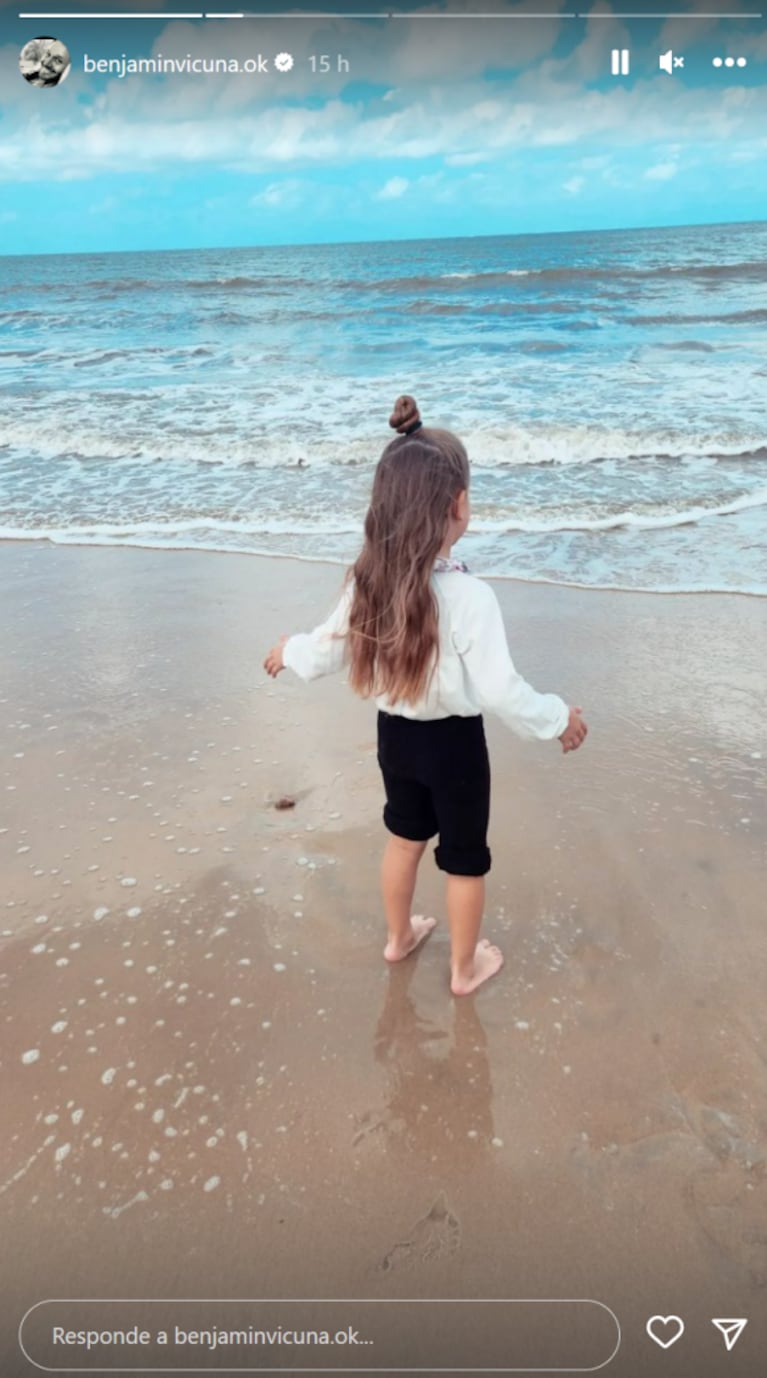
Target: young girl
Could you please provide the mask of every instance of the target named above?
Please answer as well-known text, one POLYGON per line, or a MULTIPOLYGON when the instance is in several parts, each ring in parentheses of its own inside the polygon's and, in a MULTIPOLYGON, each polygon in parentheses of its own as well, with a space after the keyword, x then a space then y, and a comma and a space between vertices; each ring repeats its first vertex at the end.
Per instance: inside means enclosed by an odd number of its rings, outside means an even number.
POLYGON ((504 963, 500 949, 479 938, 485 896, 484 877, 492 864, 487 842, 491 777, 481 711, 493 711, 522 738, 560 739, 564 753, 578 748, 588 733, 579 708, 569 708, 557 695, 537 693, 516 671, 509 654, 501 612, 494 591, 451 556, 452 546, 466 530, 470 519, 468 455, 459 439, 447 431, 423 427, 413 397, 399 397, 389 423, 400 435, 385 448, 375 474, 362 551, 347 575, 344 593, 330 618, 311 633, 284 637, 268 654, 263 666, 273 678, 287 665, 306 681, 348 667, 349 684, 361 697, 375 696, 378 709, 378 759, 387 798, 382 818, 390 834, 382 862, 381 882, 389 939, 383 954, 390 963, 407 957, 435 926, 436 919, 410 915, 418 865, 429 839, 438 833, 436 865, 446 873, 446 904, 451 944, 451 992, 467 995, 496 973, 504 963))

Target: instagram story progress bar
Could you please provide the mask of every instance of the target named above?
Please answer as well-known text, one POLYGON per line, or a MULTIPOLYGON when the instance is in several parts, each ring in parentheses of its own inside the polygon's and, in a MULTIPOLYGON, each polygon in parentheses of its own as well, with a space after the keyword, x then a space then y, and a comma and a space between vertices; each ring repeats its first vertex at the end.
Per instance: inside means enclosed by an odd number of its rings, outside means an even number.
MULTIPOLYGON (((562 10, 558 11, 515 11, 511 13, 434 11, 425 13, 378 11, 361 12, 343 11, 304 12, 298 11, 239 11, 235 12, 173 11, 89 11, 19 11, 19 18, 25 20, 121 20, 203 20, 207 21, 292 20, 316 22, 326 20, 367 21, 444 21, 457 20, 473 22, 480 20, 592 20, 596 19, 627 20, 649 19, 654 20, 680 19, 689 20, 757 20, 764 17, 762 12, 697 12, 659 11, 654 13, 617 11, 589 13, 562 10)), ((629 74, 629 50, 612 50, 612 75, 625 76, 629 74)))
MULTIPOLYGON (((280 10, 200 11, 47 10, 18 12, 21 19, 78 20, 224 20, 293 20, 318 22, 323 20, 412 21, 452 21, 556 19, 560 20, 679 19, 691 20, 762 19, 763 12, 728 9, 725 4, 720 10, 689 10, 632 7, 629 0, 625 7, 610 7, 604 11, 582 8, 553 10, 542 0, 539 9, 533 0, 528 7, 511 11, 492 10, 411 9, 403 7, 396 10, 376 9, 306 10, 287 8, 280 10)), ((614 75, 628 75, 628 51, 616 48, 612 53, 614 75)))
POLYGON ((187 12, 163 11, 159 12, 53 11, 19 12, 19 19, 91 20, 96 19, 138 20, 153 19, 206 19, 210 20, 235 19, 320 21, 325 20, 409 20, 484 20, 576 19, 580 17, 576 12, 562 11, 533 11, 506 13, 490 11, 486 12, 454 12, 447 11, 422 13, 403 11, 293 11, 187 12))

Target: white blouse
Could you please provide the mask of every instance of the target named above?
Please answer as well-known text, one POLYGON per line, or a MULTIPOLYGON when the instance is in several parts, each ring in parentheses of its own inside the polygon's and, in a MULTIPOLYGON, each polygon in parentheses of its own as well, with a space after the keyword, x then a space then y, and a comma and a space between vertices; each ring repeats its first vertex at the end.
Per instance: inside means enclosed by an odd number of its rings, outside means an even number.
MULTIPOLYGON (((375 699, 378 708, 387 713, 420 720, 432 720, 452 716, 475 716, 484 711, 496 713, 518 736, 527 739, 552 739, 562 735, 569 721, 569 707, 557 694, 537 692, 516 670, 509 652, 500 606, 491 586, 467 572, 434 571, 433 584, 438 606, 439 650, 437 668, 427 692, 416 704, 401 702, 391 703, 384 694, 375 699)), ((328 619, 309 633, 292 635, 283 646, 283 663, 306 681, 341 670, 346 660, 346 635, 352 595, 351 582, 328 619)))

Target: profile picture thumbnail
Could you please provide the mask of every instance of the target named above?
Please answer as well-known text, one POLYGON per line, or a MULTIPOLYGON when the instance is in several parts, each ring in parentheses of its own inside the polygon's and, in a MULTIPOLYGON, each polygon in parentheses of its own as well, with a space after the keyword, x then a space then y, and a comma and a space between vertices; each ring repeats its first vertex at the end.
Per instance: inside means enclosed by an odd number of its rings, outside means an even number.
POLYGON ((19 67, 22 75, 28 83, 40 87, 51 87, 59 85, 68 76, 71 66, 70 54, 65 44, 60 40, 51 36, 39 36, 27 42, 21 51, 19 59, 19 67))

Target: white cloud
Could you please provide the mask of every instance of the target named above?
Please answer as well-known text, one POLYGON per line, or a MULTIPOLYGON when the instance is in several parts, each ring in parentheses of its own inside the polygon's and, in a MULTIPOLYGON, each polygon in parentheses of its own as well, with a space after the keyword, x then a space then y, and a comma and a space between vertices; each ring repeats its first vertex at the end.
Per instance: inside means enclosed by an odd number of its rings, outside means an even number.
POLYGON ((594 82, 605 76, 610 70, 610 52, 612 48, 631 48, 631 36, 624 22, 613 14, 611 7, 603 1, 592 6, 592 14, 602 17, 588 19, 584 38, 572 51, 562 58, 550 58, 540 64, 538 69, 546 78, 562 82, 573 82, 582 88, 584 83, 594 82))
POLYGON ((757 161, 762 162, 767 160, 767 139, 756 140, 748 148, 736 149, 729 153, 727 161, 733 164, 749 164, 757 161))
MULTIPOLYGON (((445 79, 454 86, 457 73, 461 81, 468 80, 490 68, 521 69, 551 52, 563 23, 557 18, 507 18, 477 20, 472 0, 462 4, 453 0, 449 7, 452 17, 445 18, 446 5, 438 4, 420 6, 419 16, 394 21, 389 25, 392 43, 389 64, 380 61, 380 49, 365 36, 360 34, 363 79, 380 80, 382 71, 399 85, 421 87, 430 80, 445 79)), ((525 11, 530 7, 521 1, 515 4, 502 3, 487 7, 512 16, 516 10, 525 11)), ((564 0, 557 0, 550 10, 564 8, 564 0)))
POLYGON ((448 155, 445 159, 446 165, 458 167, 474 165, 488 161, 489 157, 487 152, 474 151, 461 154, 448 155))
POLYGON ((579 194, 585 184, 585 177, 578 175, 569 179, 563 184, 563 188, 569 195, 575 195, 579 194))
POLYGON ((729 52, 723 49, 722 56, 730 55, 735 56, 744 55, 759 61, 767 61, 767 27, 761 33, 744 37, 739 37, 736 44, 731 36, 728 46, 729 52))
POLYGON ((401 198, 409 188, 410 183, 407 178, 399 177, 393 177, 387 181, 383 187, 376 194, 376 199, 383 200, 391 200, 401 198))
POLYGON ((285 210, 294 210, 301 204, 306 190, 306 184, 296 179, 286 179, 280 182, 271 183, 261 192, 256 194, 250 198, 249 205, 253 208, 263 208, 285 210))
MULTIPOLYGON (((614 180, 624 150, 657 144, 647 159, 661 169, 679 166, 680 154, 667 143, 670 128, 683 143, 724 145, 747 160, 763 125, 763 92, 755 86, 695 89, 656 73, 632 84, 584 89, 584 81, 609 69, 609 47, 622 39, 620 20, 590 20, 590 34, 569 57, 543 60, 502 85, 482 80, 482 66, 528 55, 516 47, 517 21, 500 21, 491 28, 505 39, 490 41, 482 23, 430 20, 350 25, 348 21, 314 20, 292 24, 290 45, 296 57, 297 78, 189 76, 184 78, 112 80, 102 93, 74 69, 65 89, 53 93, 31 90, 18 75, 16 47, 0 49, 4 136, 0 148, 0 180, 58 180, 137 172, 207 170, 277 178, 279 171, 396 161, 400 178, 370 177, 384 199, 395 199, 399 182, 417 178, 419 159, 442 160, 454 169, 484 163, 502 170, 515 154, 525 159, 527 177, 537 148, 583 148, 604 161, 604 168, 567 158, 570 183, 583 173, 614 180), (310 86, 300 66, 312 43, 315 51, 339 52, 353 44, 351 78, 393 82, 385 95, 354 103, 335 94, 347 78, 332 73, 327 86, 313 79, 310 87, 328 93, 324 106, 280 105, 276 100, 302 98, 310 86), (426 53, 436 43, 444 61, 464 42, 470 49, 466 64, 459 62, 460 81, 448 81, 428 67, 426 53), (423 56, 420 79, 416 81, 412 43, 423 56)), ((156 51, 224 56, 285 48, 285 25, 212 24, 197 27, 181 22, 164 30, 153 47, 156 51)), ((674 173, 648 168, 649 181, 667 180, 674 173)))
POLYGON ((88 206, 87 214, 96 216, 111 215, 118 207, 120 203, 116 197, 112 196, 107 196, 101 200, 88 206))
POLYGON ((681 141, 729 144, 732 151, 751 146, 759 126, 762 92, 754 86, 725 92, 715 101, 709 92, 663 87, 664 99, 651 81, 626 89, 588 92, 567 88, 555 100, 549 87, 542 92, 540 104, 509 98, 502 111, 490 117, 487 102, 477 100, 475 91, 449 106, 425 92, 403 109, 368 111, 362 106, 333 100, 320 109, 272 107, 231 117, 222 114, 171 121, 159 118, 141 121, 104 112, 99 119, 77 124, 44 125, 39 119, 8 130, 0 147, 0 179, 30 181, 44 176, 52 180, 168 168, 175 172, 196 166, 256 175, 273 173, 280 167, 342 166, 394 159, 399 161, 475 155, 480 145, 487 160, 499 164, 513 153, 528 155, 536 148, 601 143, 606 153, 658 142, 665 146, 659 165, 677 163, 667 150, 668 129, 673 127, 681 141))
POLYGON ((671 162, 658 163, 645 171, 644 176, 646 180, 659 181, 666 181, 671 179, 678 173, 679 169, 678 164, 671 162))
POLYGON ((683 55, 703 43, 709 44, 713 33, 721 33, 724 46, 722 51, 724 56, 741 42, 731 18, 723 26, 719 17, 724 9, 730 15, 753 13, 758 8, 749 0, 728 0, 725 6, 719 0, 688 0, 690 10, 696 14, 696 19, 670 18, 663 27, 658 38, 658 53, 671 49, 683 55))
MULTIPOLYGON (((424 5, 407 17, 363 23, 337 18, 291 20, 287 42, 285 21, 264 18, 256 23, 174 21, 160 32, 144 56, 240 59, 262 55, 270 60, 288 46, 296 62, 289 76, 234 74, 187 75, 152 84, 139 77, 114 78, 107 87, 109 106, 114 112, 141 111, 145 118, 161 111, 171 118, 185 118, 199 111, 209 115, 272 103, 285 95, 300 100, 318 93, 332 100, 352 81, 389 85, 396 90, 382 93, 381 101, 410 97, 432 82, 442 86, 451 100, 455 94, 457 73, 461 86, 481 78, 488 68, 520 69, 544 56, 555 44, 562 22, 557 18, 528 20, 522 19, 476 20, 470 2, 463 7, 465 18, 445 19, 443 5, 424 5), (320 77, 311 70, 310 55, 328 55, 331 69, 320 77), (338 70, 338 55, 348 62, 350 71, 338 70)), ((500 2, 497 7, 501 13, 525 8, 525 0, 500 2)), ((551 10, 563 7, 565 0, 554 0, 551 10)), ((455 15, 461 4, 450 4, 455 15)))

